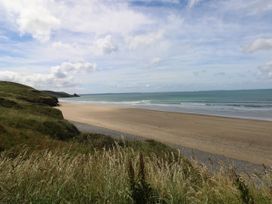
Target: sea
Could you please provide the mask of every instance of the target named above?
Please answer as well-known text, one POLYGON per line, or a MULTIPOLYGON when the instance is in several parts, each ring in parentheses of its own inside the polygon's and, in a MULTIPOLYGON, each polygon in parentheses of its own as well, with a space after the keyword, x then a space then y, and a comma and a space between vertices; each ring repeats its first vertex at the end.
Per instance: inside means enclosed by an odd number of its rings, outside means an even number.
POLYGON ((125 107, 146 109, 173 112, 178 112, 198 114, 211 115, 229 117, 272 121, 272 89, 265 89, 261 90, 244 90, 204 91, 182 92, 167 92, 145 93, 115 93, 93 94, 84 94, 79 97, 69 98, 63 98, 59 101, 68 102, 82 103, 103 104, 120 105, 125 107))

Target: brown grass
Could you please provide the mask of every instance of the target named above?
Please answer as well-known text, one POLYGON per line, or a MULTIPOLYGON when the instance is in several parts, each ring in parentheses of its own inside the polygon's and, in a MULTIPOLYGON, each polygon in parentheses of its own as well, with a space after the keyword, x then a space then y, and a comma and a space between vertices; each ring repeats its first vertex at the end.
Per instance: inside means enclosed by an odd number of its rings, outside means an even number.
POLYGON ((272 185, 272 172, 267 169, 265 174, 259 175, 239 175, 233 176, 233 172, 222 168, 219 172, 209 173, 205 167, 199 165, 194 162, 190 162, 175 153, 165 153, 164 157, 161 157, 156 154, 141 154, 136 148, 122 147, 118 145, 112 149, 106 150, 97 150, 91 153, 82 153, 76 152, 70 153, 69 149, 60 149, 49 151, 39 151, 29 152, 25 150, 15 157, 10 157, 9 152, 2 152, 0 159, 0 203, 116 203, 238 203, 271 203, 272 199, 271 189, 272 185), (250 202, 243 198, 247 196, 251 198, 250 202))

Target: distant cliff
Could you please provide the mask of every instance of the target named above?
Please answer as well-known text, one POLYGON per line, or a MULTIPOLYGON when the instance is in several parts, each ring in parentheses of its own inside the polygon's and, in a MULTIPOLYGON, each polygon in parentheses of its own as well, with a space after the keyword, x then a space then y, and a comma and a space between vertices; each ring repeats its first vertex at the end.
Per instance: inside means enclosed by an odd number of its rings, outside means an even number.
POLYGON ((76 94, 69 94, 65 92, 59 92, 44 90, 46 91, 42 91, 42 92, 54 97, 58 98, 62 98, 75 97, 80 97, 79 95, 75 93, 76 94))

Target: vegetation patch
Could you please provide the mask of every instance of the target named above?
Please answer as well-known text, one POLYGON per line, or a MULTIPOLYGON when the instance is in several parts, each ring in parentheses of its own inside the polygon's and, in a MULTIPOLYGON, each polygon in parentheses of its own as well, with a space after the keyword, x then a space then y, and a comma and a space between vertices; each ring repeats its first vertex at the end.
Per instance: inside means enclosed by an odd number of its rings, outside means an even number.
MULTIPOLYGON (((265 174, 259 175, 239 175, 239 180, 244 182, 239 184, 229 171, 223 170, 214 173, 210 173, 204 168, 200 168, 197 164, 185 162, 182 157, 178 157, 174 162, 166 159, 160 159, 155 155, 147 155, 134 148, 116 145, 112 148, 83 153, 75 151, 76 146, 64 147, 58 149, 43 151, 29 151, 23 148, 18 155, 11 157, 10 152, 2 152, 0 155, 0 203, 139 203, 143 204, 152 203, 178 203, 199 204, 206 203, 235 204, 250 203, 271 204, 271 194, 272 172, 268 170, 265 174), (190 174, 183 171, 190 168, 200 169, 196 177, 193 170, 190 174), (199 176, 200 175, 199 183, 195 183, 194 178, 199 176), (255 184, 257 179, 258 185, 255 184)), ((166 153, 171 158, 171 154, 166 153)))
POLYGON ((19 104, 14 101, 4 98, 0 98, 0 105, 1 107, 10 108, 17 108, 15 109, 20 108, 19 104))
POLYGON ((76 127, 64 119, 61 111, 54 108, 54 106, 58 105, 58 99, 54 97, 30 87, 15 83, 9 82, 0 82, 0 135, 1 149, 6 149, 13 148, 18 145, 26 144, 31 147, 35 147, 39 146, 38 141, 42 143, 46 138, 50 137, 53 139, 65 140, 70 139, 80 134, 76 127))
POLYGON ((0 124, 0 134, 2 134, 6 133, 6 131, 4 127, 0 124))

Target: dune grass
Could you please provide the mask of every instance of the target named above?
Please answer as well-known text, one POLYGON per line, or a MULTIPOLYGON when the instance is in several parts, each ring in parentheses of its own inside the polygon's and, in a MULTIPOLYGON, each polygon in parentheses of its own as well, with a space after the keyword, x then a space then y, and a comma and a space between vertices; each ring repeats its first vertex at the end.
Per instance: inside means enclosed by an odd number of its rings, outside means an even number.
POLYGON ((132 147, 115 145, 112 149, 96 150, 90 153, 84 153, 76 152, 70 153, 69 148, 65 150, 61 148, 47 151, 23 151, 15 157, 11 157, 9 152, 2 152, 0 156, 0 203, 229 203, 267 203, 271 203, 272 194, 271 196, 272 172, 267 170, 266 174, 258 175, 238 175, 232 170, 220 169, 222 170, 211 174, 202 166, 187 160, 175 153, 165 152, 163 158, 155 153, 153 154, 146 154, 132 147))

